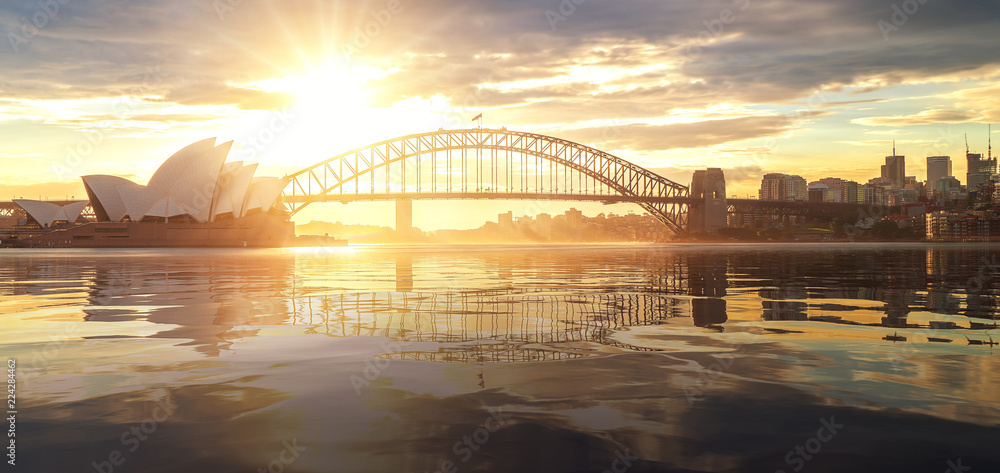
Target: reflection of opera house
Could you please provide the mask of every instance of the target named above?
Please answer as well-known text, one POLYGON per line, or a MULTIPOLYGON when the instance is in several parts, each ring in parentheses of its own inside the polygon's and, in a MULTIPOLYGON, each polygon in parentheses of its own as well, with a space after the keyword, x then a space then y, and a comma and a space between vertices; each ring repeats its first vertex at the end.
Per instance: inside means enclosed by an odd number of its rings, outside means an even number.
POLYGON ((87 205, 87 201, 73 202, 63 205, 43 201, 19 200, 13 201, 27 216, 16 225, 16 246, 47 247, 282 247, 294 237, 294 228, 279 197, 288 180, 274 177, 254 177, 257 164, 245 165, 241 162, 225 163, 232 141, 216 146, 214 137, 187 146, 166 160, 144 186, 118 176, 92 175, 83 177, 94 221, 80 216, 87 205))

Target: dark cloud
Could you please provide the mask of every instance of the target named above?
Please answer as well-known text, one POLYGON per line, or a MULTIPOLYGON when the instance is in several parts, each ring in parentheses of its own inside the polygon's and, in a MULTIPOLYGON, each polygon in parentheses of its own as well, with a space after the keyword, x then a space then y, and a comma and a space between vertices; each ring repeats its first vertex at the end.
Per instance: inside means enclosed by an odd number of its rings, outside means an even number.
MULTIPOLYGON (((19 33, 20 18, 37 12, 37 2, 6 2, 0 6, 0 62, 5 66, 0 82, 0 99, 73 99, 129 95, 188 105, 227 104, 246 109, 281 109, 290 105, 291 97, 237 86, 246 82, 302 73, 324 61, 371 66, 395 72, 368 84, 379 107, 412 97, 445 96, 456 107, 490 109, 490 115, 507 124, 542 125, 591 120, 654 119, 677 109, 704 109, 720 103, 786 105, 800 103, 815 90, 855 84, 875 78, 885 85, 971 71, 1000 63, 996 31, 1000 31, 1000 3, 972 0, 925 3, 894 30, 884 36, 878 22, 891 20, 893 0, 711 0, 700 2, 667 2, 659 0, 587 0, 553 25, 549 11, 559 12, 560 1, 488 0, 400 0, 401 11, 388 13, 389 1, 247 0, 230 9, 216 10, 216 2, 197 0, 171 2, 74 0, 14 53, 7 33, 19 33), (554 78, 559 80, 499 90, 484 85, 554 78), (633 70, 608 78, 586 75, 587 69, 633 70)), ((656 138, 655 127, 631 127, 627 144, 643 149, 670 143, 701 146, 783 131, 783 124, 753 117, 736 123, 750 127, 746 134, 693 127, 694 137, 656 138)))
POLYGON ((635 124, 571 130, 556 133, 560 137, 585 143, 594 137, 606 137, 603 148, 637 150, 641 151, 704 147, 722 143, 772 136, 787 131, 795 122, 783 116, 753 116, 729 119, 709 120, 692 123, 683 123, 663 125, 651 125, 635 124))

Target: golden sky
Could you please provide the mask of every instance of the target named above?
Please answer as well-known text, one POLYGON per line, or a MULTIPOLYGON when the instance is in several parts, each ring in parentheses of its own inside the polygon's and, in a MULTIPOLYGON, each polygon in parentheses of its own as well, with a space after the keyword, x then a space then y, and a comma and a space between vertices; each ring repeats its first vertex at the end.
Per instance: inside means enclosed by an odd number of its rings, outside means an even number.
MULTIPOLYGON (((483 112, 485 125, 552 135, 591 145, 687 185, 695 168, 724 167, 730 195, 754 195, 764 172, 800 174, 810 181, 830 176, 866 181, 877 174, 895 139, 898 154, 907 155, 907 174, 925 179, 925 156, 952 155, 955 174, 964 182, 965 133, 973 152, 987 152, 987 123, 1000 121, 1000 3, 977 0, 895 2, 888 0, 732 0, 686 1, 642 0, 445 1, 441 0, 302 1, 234 0, 199 1, 15 0, 0 3, 0 199, 83 197, 81 174, 117 174, 143 183, 166 157, 189 143, 212 136, 236 142, 230 160, 260 162, 259 175, 285 175, 358 146, 410 133, 469 127, 472 117, 483 112)), ((581 208, 587 213, 641 211, 637 206, 538 202, 416 202, 414 224, 425 229, 474 227, 508 209, 518 215, 581 208)), ((392 203, 315 205, 295 217, 297 221, 321 220, 392 225, 392 203)))

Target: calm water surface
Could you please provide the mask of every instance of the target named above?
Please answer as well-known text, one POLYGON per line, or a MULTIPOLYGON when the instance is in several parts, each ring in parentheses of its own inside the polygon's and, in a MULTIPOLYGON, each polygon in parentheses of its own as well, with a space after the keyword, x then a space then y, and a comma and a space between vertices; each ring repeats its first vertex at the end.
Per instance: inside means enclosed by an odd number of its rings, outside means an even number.
POLYGON ((18 364, 17 471, 86 472, 320 472, 617 471, 742 472, 949 471, 1000 471, 1000 347, 989 343, 1000 338, 1000 259, 990 245, 766 245, 369 247, 269 250, 0 250, 0 356, 18 364))

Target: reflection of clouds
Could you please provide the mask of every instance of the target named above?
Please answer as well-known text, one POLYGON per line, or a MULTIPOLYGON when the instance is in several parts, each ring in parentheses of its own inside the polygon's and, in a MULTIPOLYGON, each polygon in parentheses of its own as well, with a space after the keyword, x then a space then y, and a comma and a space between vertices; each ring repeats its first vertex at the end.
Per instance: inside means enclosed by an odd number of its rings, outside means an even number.
MULTIPOLYGON (((598 249, 546 250, 509 251, 363 250, 308 267, 279 252, 174 252, 108 260, 34 258, 1 269, 35 305, 72 307, 83 330, 54 357, 86 360, 79 372, 49 370, 30 385, 25 456, 48 463, 31 471, 70 471, 119 446, 122 429, 146 417, 163 393, 147 386, 166 386, 176 412, 130 466, 136 469, 247 471, 272 460, 265 446, 296 437, 311 448, 294 466, 305 471, 420 471, 437 469, 456 441, 476 430, 493 406, 513 415, 511 423, 495 433, 463 470, 515 471, 527 464, 552 472, 601 469, 624 446, 641 459, 635 470, 775 471, 790 447, 815 434, 816 419, 834 415, 854 432, 808 465, 819 471, 877 455, 904 471, 920 471, 932 451, 963 451, 989 469, 997 433, 998 357, 984 356, 986 347, 883 341, 886 297, 909 291, 907 323, 925 325, 914 312, 924 304, 921 279, 879 275, 877 268, 887 257, 907 262, 921 258, 891 253, 845 258, 812 251, 777 260, 774 250, 598 249), (403 349, 359 398, 347 380, 372 356, 380 356, 383 338, 402 341, 403 349), (744 322, 777 328, 767 314, 804 314, 811 320, 789 323, 801 331, 838 330, 838 337, 747 333, 744 322), (700 384, 698 402, 691 404, 683 389, 718 363, 725 373, 700 384), (846 326, 853 318, 872 318, 873 327, 846 326), (149 326, 151 335, 125 330, 136 325, 149 326), (413 291, 395 291, 400 281, 413 283, 413 291), (46 288, 30 282, 46 273, 46 288)), ((56 327, 35 316, 34 327, 56 327)), ((898 329, 909 337, 925 328, 898 329)), ((954 283, 944 274, 943 290, 954 283)))
POLYGON ((286 323, 290 312, 284 293, 289 287, 295 257, 281 252, 260 252, 251 258, 239 253, 198 250, 154 250, 114 252, 83 252, 70 259, 51 257, 16 258, 8 269, 14 280, 30 281, 40 277, 51 279, 55 290, 24 283, 22 292, 39 298, 39 303, 59 292, 78 291, 81 285, 87 288, 87 298, 82 310, 86 322, 118 322, 139 320, 170 328, 161 329, 149 337, 190 339, 185 343, 206 354, 217 355, 221 349, 230 348, 233 341, 255 336, 259 325, 278 325, 286 323))
MULTIPOLYGON (((87 288, 86 322, 146 321, 161 326, 157 338, 185 339, 203 353, 216 354, 240 341, 260 335, 260 326, 303 325, 305 331, 343 337, 373 335, 434 342, 438 349, 400 355, 461 361, 539 359, 588 356, 616 350, 638 350, 645 347, 625 345, 608 334, 625 327, 690 325, 718 330, 742 330, 732 322, 754 321, 777 333, 791 331, 825 332, 831 324, 912 329, 928 328, 928 323, 913 316, 915 311, 996 319, 999 296, 993 292, 963 294, 967 278, 947 269, 976 267, 988 247, 902 247, 891 249, 860 245, 850 253, 801 245, 739 248, 693 247, 657 249, 546 247, 467 248, 460 251, 398 247, 311 252, 285 251, 229 252, 184 250, 128 251, 105 254, 81 252, 68 259, 48 256, 13 259, 2 271, 12 279, 4 290, 37 298, 71 304, 70 295, 82 285, 87 288), (785 327, 778 322, 807 321, 808 325, 785 327)), ((971 324, 957 319, 958 330, 968 330, 971 324)), ((960 339, 957 334, 936 334, 937 338, 960 339)), ((989 326, 977 319, 977 330, 989 326)))

